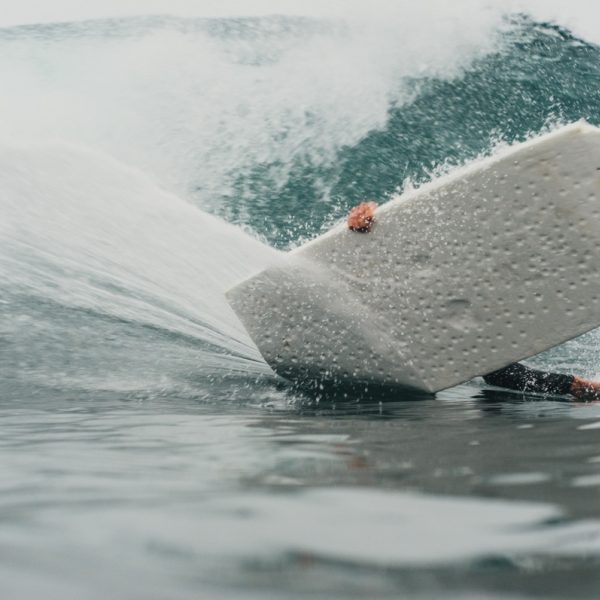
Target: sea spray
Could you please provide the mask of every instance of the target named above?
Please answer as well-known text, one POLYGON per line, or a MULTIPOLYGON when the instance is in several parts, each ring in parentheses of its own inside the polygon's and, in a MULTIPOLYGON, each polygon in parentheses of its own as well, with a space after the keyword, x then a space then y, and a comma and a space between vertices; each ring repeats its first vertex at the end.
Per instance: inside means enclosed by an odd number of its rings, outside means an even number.
POLYGON ((82 363, 106 385, 117 369, 125 369, 127 378, 140 384, 146 370, 155 364, 153 376, 159 380, 169 374, 162 361, 175 353, 185 365, 191 359, 195 372, 237 369, 249 373, 266 373, 256 349, 223 297, 225 289, 275 260, 278 252, 248 236, 240 230, 157 188, 148 177, 98 152, 68 144, 49 144, 0 146, 0 273, 2 280, 1 332, 3 343, 2 373, 7 377, 56 378, 58 361, 71 385, 78 377, 72 366, 82 363), (145 348, 144 337, 155 338, 154 348, 145 348), (142 359, 146 367, 134 367, 132 361, 142 359))

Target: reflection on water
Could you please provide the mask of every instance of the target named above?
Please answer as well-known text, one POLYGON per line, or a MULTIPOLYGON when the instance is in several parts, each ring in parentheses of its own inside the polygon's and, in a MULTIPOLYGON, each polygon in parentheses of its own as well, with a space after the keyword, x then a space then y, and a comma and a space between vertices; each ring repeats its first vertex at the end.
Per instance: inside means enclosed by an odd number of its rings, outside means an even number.
POLYGON ((593 597, 592 585, 599 583, 600 529, 596 503, 600 478, 599 439, 600 405, 580 405, 482 390, 472 383, 429 399, 380 402, 314 402, 265 385, 262 406, 233 402, 216 405, 187 400, 98 401, 85 407, 75 399, 50 406, 7 403, 0 407, 4 461, 1 475, 0 582, 4 597, 30 598, 42 592, 49 598, 113 597, 254 597, 268 592, 278 597, 311 594, 321 597, 397 596, 436 597, 443 590, 455 598, 508 596, 593 597), (570 576, 579 577, 573 589, 570 576))

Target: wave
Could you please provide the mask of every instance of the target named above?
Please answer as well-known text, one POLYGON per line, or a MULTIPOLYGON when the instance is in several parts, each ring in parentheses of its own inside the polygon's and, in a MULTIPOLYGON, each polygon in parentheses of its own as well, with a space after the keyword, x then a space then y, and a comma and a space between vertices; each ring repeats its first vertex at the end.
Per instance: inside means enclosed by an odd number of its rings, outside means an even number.
POLYGON ((291 17, 216 19, 185 19, 152 17, 18 27, 0 30, 0 60, 6 92, 0 99, 0 139, 65 139, 98 148, 150 174, 158 185, 231 222, 248 227, 276 246, 287 247, 314 235, 343 214, 351 204, 366 197, 390 198, 409 180, 419 182, 429 178, 441 164, 460 164, 490 150, 500 141, 513 142, 560 122, 584 119, 598 123, 598 92, 594 75, 599 49, 556 25, 534 21, 523 14, 502 19, 498 13, 477 12, 469 26, 442 8, 436 19, 425 9, 407 11, 405 20, 367 22, 291 17))

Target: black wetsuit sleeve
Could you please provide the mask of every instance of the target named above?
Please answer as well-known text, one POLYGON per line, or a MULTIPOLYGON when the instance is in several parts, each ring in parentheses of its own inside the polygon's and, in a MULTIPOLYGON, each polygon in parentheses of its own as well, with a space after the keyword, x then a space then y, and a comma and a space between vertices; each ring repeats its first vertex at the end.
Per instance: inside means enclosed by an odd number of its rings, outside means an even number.
POLYGON ((574 375, 568 375, 556 373, 551 373, 533 369, 519 363, 514 363, 504 368, 488 374, 483 377, 487 384, 520 391, 544 393, 559 395, 565 395, 569 393, 574 379, 574 375))

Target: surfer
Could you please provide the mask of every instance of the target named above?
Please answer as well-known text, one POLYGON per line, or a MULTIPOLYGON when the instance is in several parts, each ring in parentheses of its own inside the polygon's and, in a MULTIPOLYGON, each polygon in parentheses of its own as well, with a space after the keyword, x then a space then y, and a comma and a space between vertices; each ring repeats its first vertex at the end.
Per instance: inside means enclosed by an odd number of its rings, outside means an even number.
MULTIPOLYGON (((483 378, 488 384, 518 391, 562 395, 571 395, 580 400, 600 400, 600 382, 587 380, 575 375, 546 372, 530 368, 520 363, 515 363, 483 376, 483 378)), ((368 233, 372 228, 375 221, 374 213, 377 206, 376 202, 370 201, 359 204, 350 211, 347 220, 348 229, 361 233, 368 233)))

